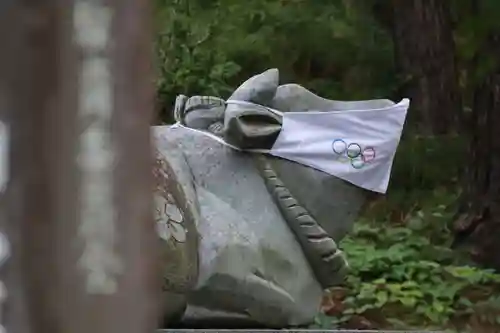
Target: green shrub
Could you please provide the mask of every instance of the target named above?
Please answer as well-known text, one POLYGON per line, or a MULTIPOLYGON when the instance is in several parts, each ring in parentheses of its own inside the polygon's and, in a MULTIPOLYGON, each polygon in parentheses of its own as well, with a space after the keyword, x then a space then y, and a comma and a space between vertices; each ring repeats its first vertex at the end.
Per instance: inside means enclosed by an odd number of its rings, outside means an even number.
POLYGON ((499 306, 499 299, 494 294, 500 290, 500 276, 492 271, 478 268, 468 264, 449 248, 452 236, 448 226, 455 210, 449 204, 455 201, 456 195, 428 192, 428 202, 422 208, 398 222, 362 219, 356 226, 354 232, 340 243, 346 254, 350 265, 350 271, 343 290, 342 311, 319 316, 316 327, 348 327, 353 318, 360 316, 376 328, 421 329, 465 328, 473 316, 477 315, 485 321, 496 323, 499 306))

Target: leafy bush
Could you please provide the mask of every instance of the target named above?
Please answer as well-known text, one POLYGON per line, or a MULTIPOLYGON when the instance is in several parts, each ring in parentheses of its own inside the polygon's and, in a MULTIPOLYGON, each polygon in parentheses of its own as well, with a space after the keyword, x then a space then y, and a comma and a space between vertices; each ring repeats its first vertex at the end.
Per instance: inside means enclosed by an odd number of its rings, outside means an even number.
POLYGON ((364 6, 355 6, 344 3, 267 0, 257 0, 246 2, 227 0, 155 0, 156 43, 159 77, 157 84, 158 98, 163 111, 163 119, 169 122, 169 112, 177 94, 196 95, 205 94, 226 97, 232 89, 249 77, 272 67, 280 68, 282 82, 295 82, 303 85, 324 97, 345 100, 392 96, 398 85, 394 67, 391 34, 380 27, 364 6))
MULTIPOLYGON (((234 88, 249 77, 272 67, 280 68, 281 81, 298 83, 324 97, 340 100, 383 98, 400 99, 399 90, 407 78, 398 76, 395 68, 389 16, 374 9, 388 3, 382 0, 325 1, 277 0, 255 0, 246 2, 230 0, 155 0, 156 48, 158 70, 157 95, 163 121, 172 122, 170 111, 177 95, 213 95, 227 98, 234 88)), ((500 287, 499 275, 470 265, 467 260, 449 248, 452 236, 449 227, 460 190, 459 181, 465 160, 465 141, 463 137, 417 137, 407 124, 394 164, 388 194, 372 201, 350 237, 346 238, 341 244, 349 259, 351 270, 345 286, 332 289, 324 301, 324 315, 318 316, 316 327, 385 328, 431 328, 470 329, 476 331, 489 325, 494 329, 500 324, 500 297, 493 296, 500 287)), ((477 82, 497 62, 481 54, 491 27, 498 25, 498 0, 485 0, 485 12, 478 16, 473 15, 475 1, 457 0, 452 2, 460 79, 465 105, 470 105, 473 88, 477 82)))
POLYGON ((226 96, 232 89, 227 81, 240 71, 240 66, 229 60, 228 55, 220 49, 212 48, 213 40, 212 27, 207 20, 211 17, 198 16, 199 8, 188 1, 158 0, 156 4, 155 18, 157 28, 155 48, 157 57, 157 66, 159 74, 157 80, 157 94, 161 108, 163 121, 172 122, 170 111, 178 94, 193 95, 205 95, 226 96))
POLYGON ((442 192, 437 191, 431 197, 435 201, 396 224, 390 221, 380 222, 364 219, 357 224, 353 233, 342 242, 341 246, 347 255, 351 268, 345 287, 332 289, 324 304, 324 315, 318 317, 316 326, 323 327, 372 328, 395 328, 399 329, 424 328, 464 328, 475 320, 483 322, 500 324, 498 296, 492 296, 500 290, 500 276, 489 270, 482 269, 469 265, 465 258, 460 258, 450 249, 451 235, 448 226, 454 211, 447 204, 455 202, 456 196, 447 196, 442 192))

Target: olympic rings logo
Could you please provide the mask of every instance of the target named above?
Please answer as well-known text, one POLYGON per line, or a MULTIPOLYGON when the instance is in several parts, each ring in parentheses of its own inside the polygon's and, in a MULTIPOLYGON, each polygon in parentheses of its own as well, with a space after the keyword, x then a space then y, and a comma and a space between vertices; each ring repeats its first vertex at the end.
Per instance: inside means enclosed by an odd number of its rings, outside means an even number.
POLYGON ((372 147, 368 147, 362 148, 360 144, 356 143, 348 143, 342 139, 335 139, 332 143, 332 149, 334 153, 342 163, 344 161, 350 163, 353 168, 357 169, 361 169, 367 164, 371 162, 375 159, 376 155, 376 150, 372 147))

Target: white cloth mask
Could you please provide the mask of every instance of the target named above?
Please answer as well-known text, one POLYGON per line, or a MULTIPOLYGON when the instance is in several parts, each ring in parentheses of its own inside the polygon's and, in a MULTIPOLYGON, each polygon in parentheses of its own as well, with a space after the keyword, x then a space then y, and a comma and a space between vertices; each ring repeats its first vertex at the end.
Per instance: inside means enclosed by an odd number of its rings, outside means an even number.
MULTIPOLYGON (((269 154, 302 164, 330 174, 367 190, 383 193, 387 191, 394 158, 401 136, 409 106, 409 99, 404 99, 400 102, 381 108, 354 110, 328 111, 289 112, 283 113, 270 108, 242 101, 228 100, 227 104, 252 105, 256 107, 265 108, 272 112, 282 116, 282 128, 277 139, 271 149, 248 149, 243 151, 269 154)), ((237 150, 242 150, 225 142, 222 138, 200 130, 190 129, 207 135, 225 145, 237 150)))

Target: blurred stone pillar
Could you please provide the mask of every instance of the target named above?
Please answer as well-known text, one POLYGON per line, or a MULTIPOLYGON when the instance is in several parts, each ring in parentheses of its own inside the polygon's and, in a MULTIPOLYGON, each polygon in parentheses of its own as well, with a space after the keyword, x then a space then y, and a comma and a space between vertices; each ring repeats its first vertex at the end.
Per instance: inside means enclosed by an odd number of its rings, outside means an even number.
POLYGON ((0 57, 0 91, 4 97, 5 119, 10 131, 9 181, 2 205, 5 217, 1 222, 13 247, 5 275, 9 295, 7 308, 2 309, 2 322, 6 322, 7 332, 88 333, 129 333, 151 332, 157 325, 161 285, 156 237, 152 216, 152 160, 149 128, 153 107, 148 0, 7 0, 0 3, 0 40, 2 51, 0 57))

